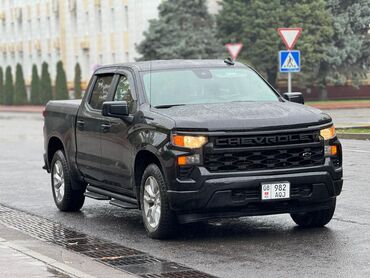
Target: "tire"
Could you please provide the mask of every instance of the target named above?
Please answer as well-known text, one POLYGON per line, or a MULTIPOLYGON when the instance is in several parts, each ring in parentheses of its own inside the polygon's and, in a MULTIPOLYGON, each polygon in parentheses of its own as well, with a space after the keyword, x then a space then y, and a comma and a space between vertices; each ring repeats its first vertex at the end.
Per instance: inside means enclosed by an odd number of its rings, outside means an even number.
POLYGON ((334 214, 336 205, 336 199, 334 199, 332 207, 329 209, 322 210, 310 212, 305 213, 291 214, 291 217, 296 224, 302 227, 309 228, 318 227, 322 227, 329 223, 331 220, 334 214))
POLYGON ((155 239, 165 239, 173 236, 178 228, 177 219, 175 213, 171 210, 168 202, 167 191, 166 192, 167 187, 162 173, 159 167, 155 164, 150 164, 145 170, 142 176, 140 188, 140 200, 143 222, 146 230, 149 237, 155 239), (157 186, 154 185, 156 181, 157 186))
POLYGON ((65 212, 72 211, 79 211, 82 207, 84 203, 85 198, 84 194, 84 190, 73 190, 72 186, 71 173, 70 168, 63 151, 59 150, 54 154, 51 164, 51 183, 54 201, 58 209, 65 212))

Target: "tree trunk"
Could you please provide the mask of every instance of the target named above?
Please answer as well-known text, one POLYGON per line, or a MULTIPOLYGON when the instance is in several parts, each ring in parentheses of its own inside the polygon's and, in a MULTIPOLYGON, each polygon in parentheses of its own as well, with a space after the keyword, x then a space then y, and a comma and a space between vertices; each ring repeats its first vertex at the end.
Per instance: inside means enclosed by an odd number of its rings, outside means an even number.
POLYGON ((271 86, 274 86, 272 87, 276 88, 276 85, 277 73, 275 69, 273 70, 267 70, 267 79, 271 86))
POLYGON ((319 99, 322 101, 327 100, 328 96, 328 94, 326 86, 325 87, 321 87, 320 85, 319 90, 319 99))

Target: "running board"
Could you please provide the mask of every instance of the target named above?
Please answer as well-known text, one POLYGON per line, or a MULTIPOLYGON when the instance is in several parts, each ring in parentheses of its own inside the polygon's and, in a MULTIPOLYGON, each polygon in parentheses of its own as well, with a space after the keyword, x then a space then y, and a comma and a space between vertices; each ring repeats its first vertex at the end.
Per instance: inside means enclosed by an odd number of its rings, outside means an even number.
POLYGON ((100 188, 94 186, 88 185, 87 188, 87 192, 96 194, 108 197, 109 199, 113 199, 121 201, 126 204, 130 204, 138 208, 138 203, 136 199, 132 197, 127 196, 113 192, 100 188))
POLYGON ((134 204, 122 201, 115 199, 114 199, 109 202, 112 206, 113 205, 123 208, 128 209, 138 209, 138 206, 134 204))
POLYGON ((83 194, 87 197, 97 200, 110 200, 111 198, 105 195, 100 194, 98 193, 86 191, 86 192, 83 194))

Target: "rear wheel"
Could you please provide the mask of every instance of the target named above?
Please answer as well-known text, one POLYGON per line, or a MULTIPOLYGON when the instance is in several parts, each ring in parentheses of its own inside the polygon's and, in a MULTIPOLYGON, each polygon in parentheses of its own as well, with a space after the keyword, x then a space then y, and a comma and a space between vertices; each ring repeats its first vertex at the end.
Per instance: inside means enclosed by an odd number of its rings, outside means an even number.
POLYGON ((85 198, 84 194, 84 190, 73 190, 70 169, 68 163, 64 154, 60 149, 54 155, 51 164, 51 178, 52 190, 55 203, 59 210, 64 211, 77 211, 81 209, 84 203, 85 198))
POLYGON ((173 235, 177 227, 177 221, 175 213, 170 209, 167 196, 165 180, 161 171, 156 164, 150 164, 145 170, 142 177, 141 182, 140 199, 143 222, 149 237, 159 239, 167 238, 173 235))
POLYGON ((324 226, 330 222, 334 214, 336 205, 336 200, 335 198, 332 207, 328 209, 310 212, 305 213, 291 214, 291 216, 294 222, 300 226, 309 228, 312 227, 320 227, 324 226))

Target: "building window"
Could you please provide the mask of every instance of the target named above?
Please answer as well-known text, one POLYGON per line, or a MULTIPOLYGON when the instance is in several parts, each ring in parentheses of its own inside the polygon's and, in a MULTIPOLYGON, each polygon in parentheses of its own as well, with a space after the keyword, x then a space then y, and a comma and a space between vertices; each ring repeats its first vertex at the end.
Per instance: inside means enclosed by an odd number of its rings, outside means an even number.
POLYGON ((89 14, 87 10, 85 13, 85 20, 83 25, 84 27, 84 35, 89 35, 89 14))
POLYGON ((28 18, 28 24, 27 22, 28 27, 27 25, 28 29, 28 33, 27 31, 28 35, 28 39, 31 39, 32 37, 32 23, 31 18, 28 18))
POLYGON ((21 51, 19 52, 18 53, 18 61, 25 67, 24 71, 27 72, 26 69, 27 71, 27 65, 25 65, 24 60, 24 56, 22 51, 21 51))
MULTIPOLYGON (((41 19, 39 18, 37 18, 37 26, 38 30, 42 30, 41 29, 41 19)), ((39 32, 41 31, 37 32, 38 36, 39 39, 41 35, 41 32, 39 32)))
POLYGON ((11 26, 10 31, 11 29, 11 34, 14 35, 15 33, 15 26, 14 22, 11 22, 11 26))
POLYGON ((98 8, 96 14, 97 15, 96 18, 97 30, 98 32, 102 32, 102 13, 101 8, 98 8))
POLYGON ((129 21, 128 10, 128 6, 125 6, 124 11, 124 18, 125 26, 125 30, 128 30, 129 28, 129 21))
POLYGON ((75 31, 76 29, 78 34, 78 30, 77 19, 76 13, 72 13, 71 18, 71 24, 73 29, 74 29, 75 31))
POLYGON ((47 37, 50 38, 51 36, 51 23, 50 16, 48 16, 47 19, 47 27, 46 25, 47 31, 47 37))
POLYGON ((112 31, 114 31, 112 32, 116 31, 116 27, 115 16, 115 12, 114 8, 111 8, 111 16, 110 14, 111 20, 111 26, 110 26, 112 31))
POLYGON ((55 27, 54 31, 55 35, 59 35, 60 24, 60 20, 58 14, 56 14, 55 18, 54 16, 55 20, 55 27))

